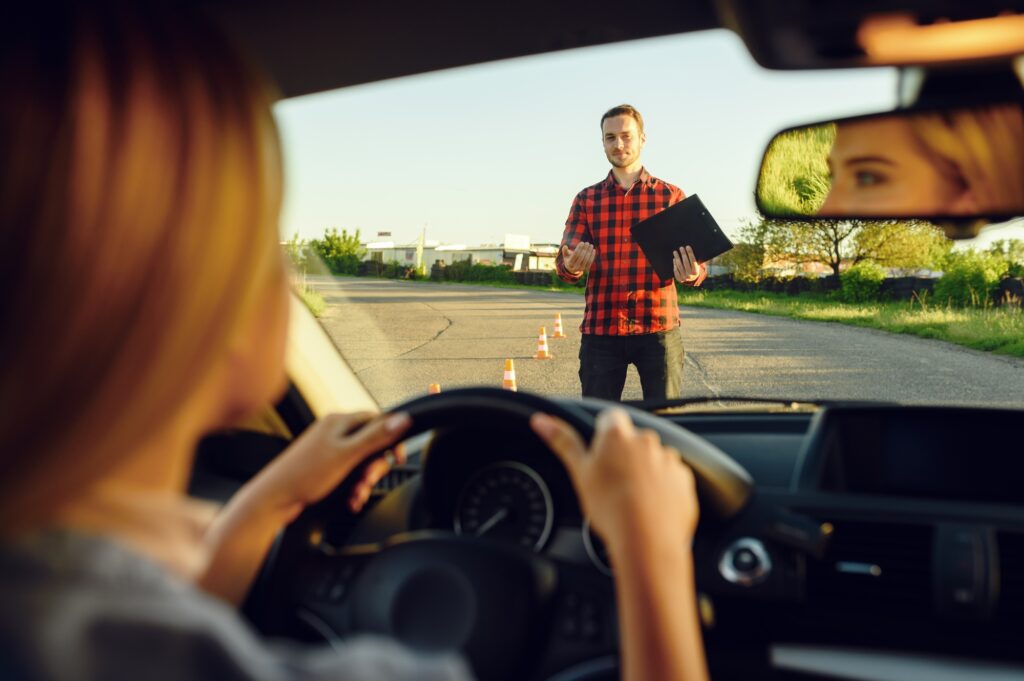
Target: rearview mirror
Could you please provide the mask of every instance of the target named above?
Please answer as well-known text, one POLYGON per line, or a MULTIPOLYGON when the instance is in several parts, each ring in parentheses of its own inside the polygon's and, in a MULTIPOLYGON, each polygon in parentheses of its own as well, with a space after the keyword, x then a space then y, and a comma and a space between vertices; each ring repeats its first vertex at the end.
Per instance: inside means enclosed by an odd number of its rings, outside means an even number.
POLYGON ((775 136, 764 154, 756 192, 758 207, 765 217, 780 219, 919 219, 963 225, 980 220, 997 221, 1024 214, 1024 108, 1017 102, 938 110, 910 110, 817 123, 788 129, 775 136))

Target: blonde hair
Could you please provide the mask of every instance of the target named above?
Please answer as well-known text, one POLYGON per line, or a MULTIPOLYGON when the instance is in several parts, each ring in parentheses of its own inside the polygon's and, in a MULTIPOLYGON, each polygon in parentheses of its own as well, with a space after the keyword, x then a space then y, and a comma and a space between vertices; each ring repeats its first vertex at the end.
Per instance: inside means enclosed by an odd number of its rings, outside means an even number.
POLYGON ((31 523, 78 490, 96 482, 146 437, 171 420, 276 286, 285 286, 277 233, 281 186, 277 133, 270 112, 271 92, 214 28, 177 8, 164 12, 148 3, 68 3, 59 8, 16 10, 0 31, 0 239, 0 280, 5 301, 0 306, 0 513, 6 530, 31 523))
POLYGON ((915 136, 932 160, 934 166, 952 179, 966 184, 977 204, 979 211, 1003 214, 1019 214, 1024 203, 1024 111, 1019 104, 1010 104, 957 110, 943 113, 914 115, 908 119, 915 136))

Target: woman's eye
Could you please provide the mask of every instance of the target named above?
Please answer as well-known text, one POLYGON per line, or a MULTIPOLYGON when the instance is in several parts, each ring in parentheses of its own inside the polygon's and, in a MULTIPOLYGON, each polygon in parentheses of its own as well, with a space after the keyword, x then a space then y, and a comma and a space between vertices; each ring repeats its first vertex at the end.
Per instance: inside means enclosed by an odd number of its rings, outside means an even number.
POLYGON ((856 172, 855 177, 857 186, 862 187, 866 187, 875 186, 884 183, 886 179, 885 176, 876 172, 863 170, 856 172))

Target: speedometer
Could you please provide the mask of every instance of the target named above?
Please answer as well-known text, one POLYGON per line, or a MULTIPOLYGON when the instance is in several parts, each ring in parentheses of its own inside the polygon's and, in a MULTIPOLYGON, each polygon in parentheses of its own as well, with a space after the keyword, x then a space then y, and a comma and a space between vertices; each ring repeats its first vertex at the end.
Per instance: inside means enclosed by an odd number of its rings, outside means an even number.
POLYGON ((506 461, 487 466, 471 477, 463 489, 455 509, 454 528, 457 534, 473 536, 485 536, 513 542, 536 551, 541 549, 551 534, 553 523, 553 510, 551 494, 543 479, 531 468, 518 462, 506 461))

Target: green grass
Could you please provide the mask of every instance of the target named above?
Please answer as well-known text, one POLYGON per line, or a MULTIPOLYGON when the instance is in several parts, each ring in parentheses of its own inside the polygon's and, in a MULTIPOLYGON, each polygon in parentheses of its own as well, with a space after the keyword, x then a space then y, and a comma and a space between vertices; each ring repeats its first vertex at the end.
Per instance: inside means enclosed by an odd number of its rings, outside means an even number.
POLYGON ((299 287, 298 292, 305 305, 315 317, 319 318, 326 307, 326 302, 322 295, 316 291, 307 287, 303 288, 299 287))
POLYGON ((775 138, 766 153, 758 183, 758 196, 769 214, 812 215, 816 213, 830 190, 830 182, 827 160, 835 138, 835 124, 826 124, 793 130, 782 134, 775 138))
POLYGON ((849 304, 837 302, 825 296, 804 295, 793 297, 778 294, 729 291, 698 291, 688 290, 681 293, 679 299, 682 305, 732 310, 813 321, 833 322, 940 340, 979 350, 1024 358, 1024 314, 1018 308, 962 308, 903 302, 849 304))

